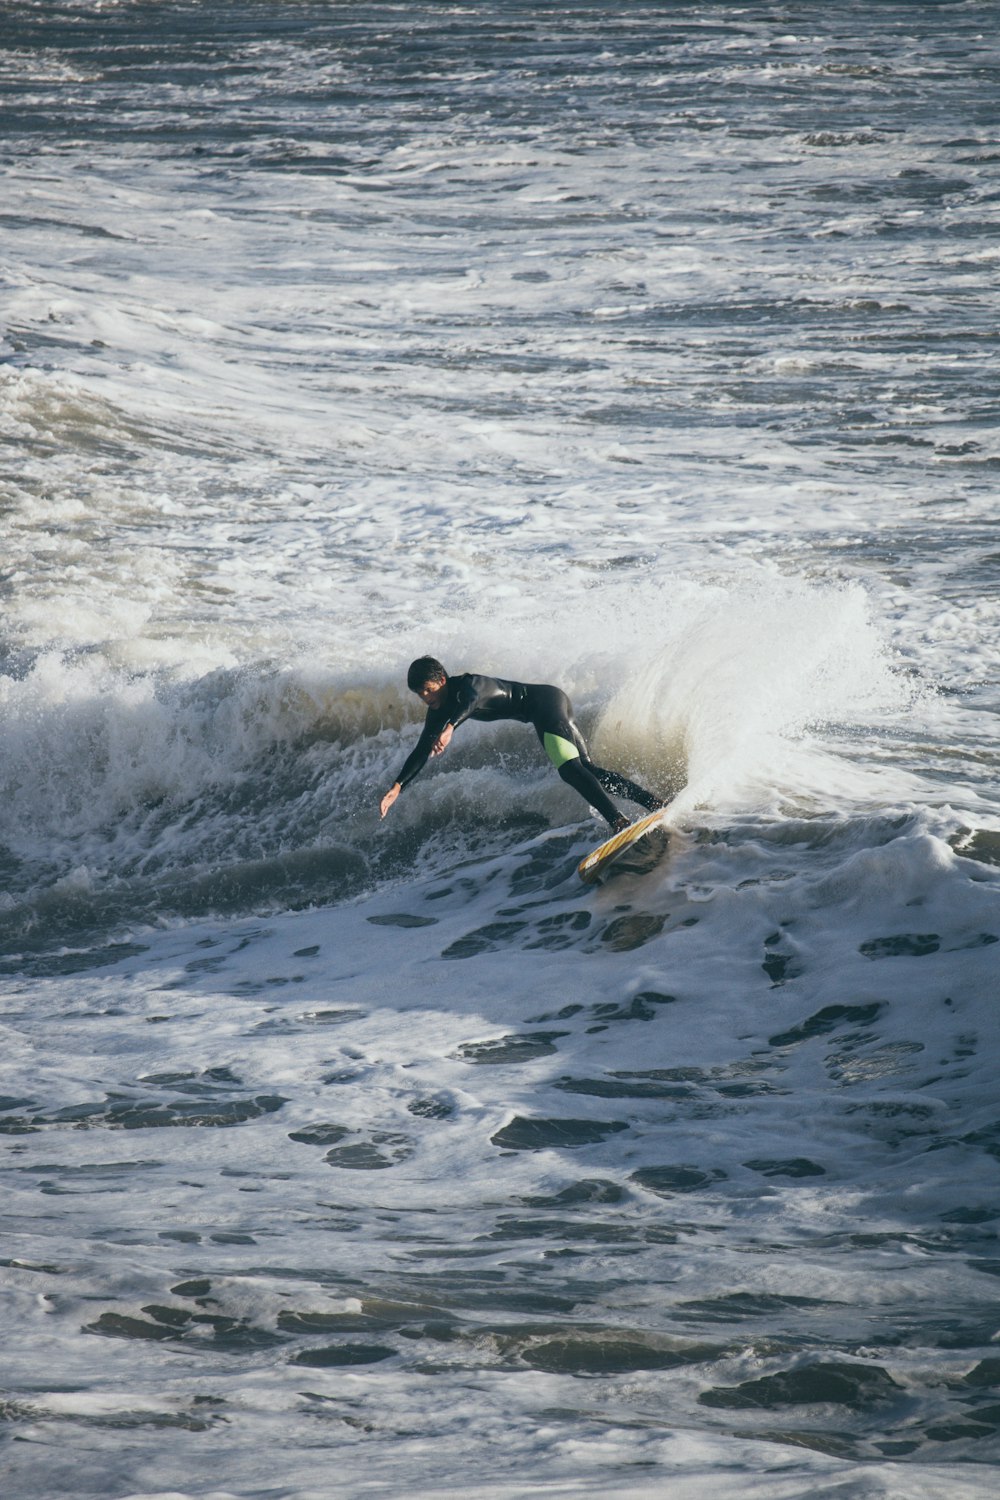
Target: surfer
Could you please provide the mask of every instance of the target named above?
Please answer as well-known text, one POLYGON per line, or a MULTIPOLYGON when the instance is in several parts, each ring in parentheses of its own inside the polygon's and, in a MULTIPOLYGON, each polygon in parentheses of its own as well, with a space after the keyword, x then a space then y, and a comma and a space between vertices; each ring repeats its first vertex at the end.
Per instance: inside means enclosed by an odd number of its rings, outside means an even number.
POLYGON ((660 799, 625 777, 596 765, 591 759, 584 739, 574 720, 571 702, 561 689, 547 684, 527 684, 470 673, 449 676, 441 662, 427 655, 414 661, 408 670, 407 684, 428 709, 422 733, 393 784, 380 800, 380 812, 383 819, 403 789, 418 775, 430 757, 442 754, 451 741, 455 728, 469 718, 483 721, 514 720, 532 725, 558 775, 606 819, 615 833, 631 822, 608 796, 609 792, 654 812, 664 805, 660 799))

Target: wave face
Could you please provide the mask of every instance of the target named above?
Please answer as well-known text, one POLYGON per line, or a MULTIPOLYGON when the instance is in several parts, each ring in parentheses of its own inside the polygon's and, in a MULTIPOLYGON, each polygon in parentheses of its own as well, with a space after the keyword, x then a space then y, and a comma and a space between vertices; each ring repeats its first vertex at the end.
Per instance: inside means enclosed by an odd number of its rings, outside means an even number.
POLYGON ((0 337, 0 967, 7 1049, 0 1104, 6 1159, 4 1469, 8 1500, 331 1494, 451 1496, 487 1495, 985 1498, 1000 1454, 996 945, 1000 938, 995 474, 995 48, 985 4, 564 6, 15 1, 5 9, 3 333, 0 337), (605 827, 555 775, 524 726, 466 724, 381 821, 377 805, 420 731, 405 667, 428 651, 450 666, 564 687, 596 757, 670 800, 664 834, 594 890, 575 871, 605 827))

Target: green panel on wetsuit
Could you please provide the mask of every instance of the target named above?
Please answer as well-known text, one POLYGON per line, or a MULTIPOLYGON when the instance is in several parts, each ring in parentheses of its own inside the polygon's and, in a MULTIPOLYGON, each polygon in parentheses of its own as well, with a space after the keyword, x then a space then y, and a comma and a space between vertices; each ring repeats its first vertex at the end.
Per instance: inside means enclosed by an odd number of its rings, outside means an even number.
POLYGON ((547 754, 554 767, 558 768, 569 761, 580 757, 580 753, 577 747, 571 742, 553 733, 545 732, 543 738, 544 747, 547 754))

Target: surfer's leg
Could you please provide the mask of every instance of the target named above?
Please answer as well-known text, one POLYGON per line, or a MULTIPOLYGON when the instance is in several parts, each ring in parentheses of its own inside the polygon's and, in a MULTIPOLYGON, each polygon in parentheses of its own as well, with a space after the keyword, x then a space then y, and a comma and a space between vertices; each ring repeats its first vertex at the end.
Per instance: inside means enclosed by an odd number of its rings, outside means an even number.
POLYGON ((613 819, 606 809, 614 805, 605 797, 602 803, 595 800, 594 789, 598 784, 606 791, 654 812, 664 805, 663 801, 636 783, 617 773, 598 766, 591 760, 585 739, 574 721, 571 701, 560 689, 546 685, 532 688, 533 723, 549 758, 559 771, 560 776, 589 799, 590 803, 614 823, 623 816, 616 807, 613 819), (566 776, 562 767, 574 765, 578 766, 566 776), (584 783, 590 790, 584 792, 584 783))
POLYGON ((600 813, 616 832, 621 827, 627 826, 630 821, 608 797, 598 781, 586 767, 578 755, 558 765, 558 773, 561 779, 581 795, 593 807, 600 813))
POLYGON ((573 719, 571 702, 560 689, 546 685, 532 687, 533 724, 539 739, 549 759, 564 782, 578 792, 616 830, 630 822, 608 796, 593 771, 584 739, 573 719))
POLYGON ((597 766, 588 759, 584 759, 583 764, 600 783, 607 790, 650 811, 657 810, 665 805, 663 801, 634 782, 616 773, 597 766))

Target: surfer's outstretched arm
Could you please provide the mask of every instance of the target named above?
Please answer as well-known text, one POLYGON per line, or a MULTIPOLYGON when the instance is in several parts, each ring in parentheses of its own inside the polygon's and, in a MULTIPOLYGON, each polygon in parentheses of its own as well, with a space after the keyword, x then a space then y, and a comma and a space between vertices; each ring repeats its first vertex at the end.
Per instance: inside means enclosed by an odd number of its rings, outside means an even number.
POLYGON ((380 816, 384 818, 399 796, 403 788, 418 775, 431 755, 441 754, 450 741, 453 730, 445 704, 447 696, 447 672, 435 658, 425 657, 411 664, 408 676, 408 686, 421 698, 428 710, 422 730, 416 745, 407 758, 396 780, 380 800, 380 816))
POLYGON ((396 780, 380 800, 380 816, 384 818, 399 796, 403 788, 418 775, 431 755, 437 753, 435 745, 440 736, 440 728, 438 724, 430 722, 432 716, 428 713, 428 718, 415 747, 408 757, 396 780))
POLYGON ((404 786, 416 776, 426 763, 428 758, 443 753, 450 742, 454 731, 453 725, 446 723, 431 741, 427 724, 412 754, 407 760, 398 778, 380 800, 380 816, 384 818, 400 794, 404 786))
POLYGON ((455 728, 447 717, 446 706, 442 703, 429 707, 423 728, 416 744, 404 764, 396 780, 380 801, 380 815, 384 818, 402 791, 422 770, 430 757, 440 754, 447 748, 455 728))

